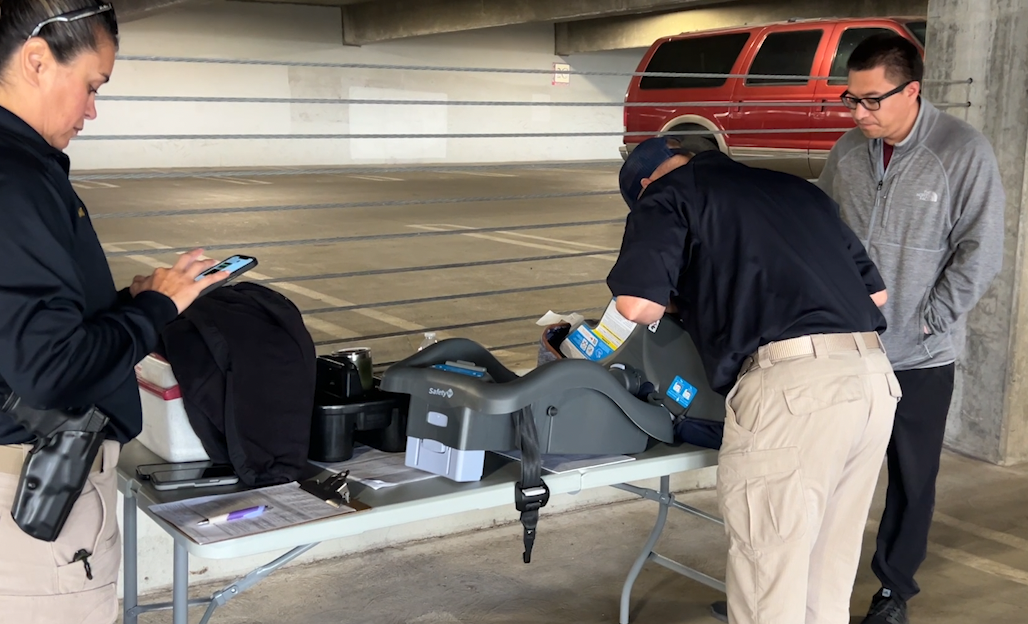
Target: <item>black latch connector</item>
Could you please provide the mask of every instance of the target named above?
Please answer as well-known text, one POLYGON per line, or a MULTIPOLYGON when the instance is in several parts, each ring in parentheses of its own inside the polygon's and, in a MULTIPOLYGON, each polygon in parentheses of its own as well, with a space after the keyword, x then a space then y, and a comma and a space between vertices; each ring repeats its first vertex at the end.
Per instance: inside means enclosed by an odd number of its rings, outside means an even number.
POLYGON ((550 495, 550 490, 544 481, 539 486, 531 486, 526 488, 522 487, 521 482, 517 482, 515 486, 515 502, 518 512, 537 511, 548 503, 550 495))
POLYGON ((537 486, 523 487, 519 481, 515 486, 515 499, 516 507, 521 513, 521 522, 524 527, 524 542, 525 550, 523 554, 523 560, 526 564, 530 563, 532 550, 534 545, 539 517, 539 510, 547 504, 550 496, 550 490, 544 481, 537 486))

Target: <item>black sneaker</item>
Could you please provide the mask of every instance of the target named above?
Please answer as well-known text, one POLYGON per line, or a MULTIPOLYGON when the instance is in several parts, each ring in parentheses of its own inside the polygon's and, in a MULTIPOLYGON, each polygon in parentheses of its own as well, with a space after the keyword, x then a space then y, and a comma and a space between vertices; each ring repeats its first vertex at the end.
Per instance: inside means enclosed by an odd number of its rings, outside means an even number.
POLYGON ((726 601, 717 601, 712 603, 710 608, 712 616, 719 621, 727 623, 729 622, 728 618, 727 603, 726 601))
POLYGON ((906 601, 894 594, 890 590, 882 588, 873 598, 870 609, 862 624, 909 624, 906 601))

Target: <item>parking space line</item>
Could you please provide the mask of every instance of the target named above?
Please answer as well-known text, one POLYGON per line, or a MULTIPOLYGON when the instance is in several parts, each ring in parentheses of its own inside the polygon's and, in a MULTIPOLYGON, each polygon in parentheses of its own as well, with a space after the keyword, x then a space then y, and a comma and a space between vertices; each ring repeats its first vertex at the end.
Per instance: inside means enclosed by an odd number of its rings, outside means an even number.
MULTIPOLYGON (((985 558, 977 556, 956 548, 942 545, 932 541, 929 545, 928 551, 930 555, 937 555, 949 561, 966 566, 985 573, 1004 578, 1019 584, 1028 586, 1028 572, 985 558)), ((868 520, 866 529, 877 532, 880 524, 877 520, 868 520)))
POLYGON ((86 182, 82 181, 72 181, 72 186, 84 190, 95 190, 103 188, 111 189, 120 188, 118 185, 100 181, 90 181, 86 182))
POLYGON ((581 169, 565 168, 557 166, 545 171, 559 173, 574 173, 600 175, 617 175, 617 169, 581 169))
MULTIPOLYGON (((132 254, 125 257, 150 267, 155 268, 168 267, 168 264, 150 256, 132 254)), ((142 244, 142 241, 127 241, 116 243, 105 243, 101 245, 105 252, 122 252, 129 251, 125 246, 142 244)))
POLYGON ((338 325, 309 316, 303 314, 303 321, 306 327, 322 332, 332 338, 354 338, 358 336, 355 333, 338 325))
POLYGON ((933 517, 934 521, 952 528, 958 529, 973 535, 1017 549, 1028 551, 1028 540, 1012 535, 990 529, 958 519, 936 511, 933 517))
MULTIPOLYGON (((574 253, 580 250, 567 247, 560 247, 512 239, 493 235, 474 232, 467 232, 460 235, 469 237, 536 249, 566 253, 574 253)), ((475 229, 469 227, 444 224, 435 225, 423 224, 413 224, 408 227, 430 231, 457 231, 465 229, 475 229)), ((617 256, 612 254, 605 254, 593 256, 582 256, 586 258, 593 258, 608 261, 616 261, 617 256)))
MULTIPOLYGON (((359 335, 352 330, 330 322, 303 315, 304 322, 307 327, 320 331, 333 338, 353 338, 359 335)), ((152 241, 128 241, 124 242, 103 244, 104 251, 115 252, 121 252, 128 251, 125 246, 143 246, 158 251, 169 249, 172 247, 152 241)), ((152 268, 167 268, 169 264, 151 256, 139 254, 124 256, 152 268)), ((251 271, 247 273, 249 279, 260 281, 269 279, 271 277, 255 271, 251 271)), ((287 290, 293 290, 299 288, 313 294, 321 294, 286 283, 280 283, 279 286, 287 290)), ((209 256, 201 256, 201 259, 209 259, 209 256)))
POLYGON ((439 173, 455 175, 465 175, 477 177, 507 178, 519 177, 515 174, 509 174, 485 172, 455 171, 445 171, 439 171, 439 173))
POLYGON ((565 244, 580 247, 587 249, 592 249, 603 250, 611 248, 608 247, 596 245, 546 237, 517 232, 501 231, 496 233, 512 236, 557 243, 565 244))
MULTIPOLYGON (((393 315, 373 309, 361 308, 351 312, 406 331, 416 332, 426 330, 425 326, 410 322, 393 315)), ((291 282, 276 282, 275 287, 323 302, 334 307, 345 307, 357 304, 319 292, 291 282)), ((361 335, 353 330, 304 314, 304 321, 307 326, 323 332, 335 338, 356 338, 361 335)), ((112 252, 121 252, 128 251, 125 247, 129 245, 148 247, 158 251, 173 248, 154 241, 130 241, 104 244, 104 250, 112 252)), ((169 266, 168 264, 150 256, 134 254, 126 257, 155 268, 169 266)), ((270 276, 254 271, 250 271, 246 274, 249 279, 260 281, 270 279, 270 276)), ((499 357, 509 357, 514 355, 508 351, 500 350, 492 352, 499 357)), ((208 259, 207 255, 201 258, 208 259)))
POLYGON ((384 176, 374 176, 368 175, 364 176, 360 175, 350 175, 349 178, 364 180, 369 181, 393 181, 398 182, 403 181, 403 179, 384 176))
POLYGON ((194 176, 198 179, 221 181, 232 184, 243 185, 271 185, 272 182, 261 180, 246 179, 223 176, 194 176))

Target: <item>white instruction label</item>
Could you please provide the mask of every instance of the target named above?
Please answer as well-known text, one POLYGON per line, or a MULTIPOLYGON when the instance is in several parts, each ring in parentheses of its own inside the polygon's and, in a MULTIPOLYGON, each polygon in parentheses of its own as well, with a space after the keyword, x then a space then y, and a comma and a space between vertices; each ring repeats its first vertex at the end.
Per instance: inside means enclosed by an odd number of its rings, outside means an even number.
POLYGON ((607 307, 599 323, 595 329, 591 328, 584 324, 579 326, 561 345, 561 351, 566 357, 599 361, 609 356, 623 344, 635 329, 636 323, 630 321, 623 317, 616 309, 616 304, 613 299, 607 307))

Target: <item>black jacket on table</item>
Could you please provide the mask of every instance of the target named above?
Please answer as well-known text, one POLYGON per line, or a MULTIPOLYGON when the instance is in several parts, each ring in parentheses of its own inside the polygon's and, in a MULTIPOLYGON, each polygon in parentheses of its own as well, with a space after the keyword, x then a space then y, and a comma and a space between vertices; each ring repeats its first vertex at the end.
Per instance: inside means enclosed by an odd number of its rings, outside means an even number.
MULTIPOLYGON (((141 431, 141 406, 133 367, 157 345, 160 330, 177 315, 176 306, 166 295, 147 291, 132 299, 127 290, 118 292, 86 208, 69 181, 70 160, 64 153, 50 146, 37 132, 10 111, 0 107, 0 377, 27 403, 38 408, 99 407, 112 419, 107 436, 126 443, 141 431)), ((0 414, 0 444, 29 443, 33 438, 6 414, 0 414)))
POLYGON ((213 462, 232 465, 241 482, 249 486, 266 486, 298 480, 306 472, 316 379, 316 355, 314 343, 296 306, 282 294, 258 284, 243 283, 221 287, 199 299, 164 330, 158 350, 170 364, 179 384, 190 424, 213 462))

